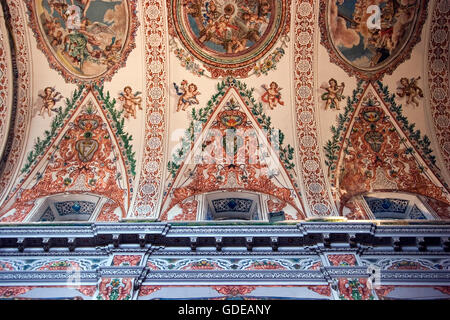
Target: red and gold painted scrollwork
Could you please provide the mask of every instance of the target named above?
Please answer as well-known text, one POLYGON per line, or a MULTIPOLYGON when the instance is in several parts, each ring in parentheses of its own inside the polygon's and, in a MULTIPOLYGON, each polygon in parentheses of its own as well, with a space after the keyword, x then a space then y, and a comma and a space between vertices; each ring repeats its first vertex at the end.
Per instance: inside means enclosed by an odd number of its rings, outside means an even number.
POLYGON ((232 296, 245 295, 250 293, 256 289, 256 286, 213 286, 212 288, 221 294, 229 296, 232 296))
POLYGON ((16 202, 10 209, 10 211, 14 209, 16 210, 13 214, 7 215, 1 218, 0 222, 12 222, 23 221, 35 206, 35 203, 30 203, 16 202))
MULTIPOLYGON (((12 208, 16 208, 15 214, 4 217, 2 221, 22 221, 31 210, 31 206, 39 198, 63 193, 68 194, 90 193, 107 197, 114 208, 120 207, 123 216, 126 212, 125 205, 129 205, 129 192, 127 197, 128 181, 126 171, 123 175, 119 160, 123 161, 123 157, 118 146, 118 141, 108 123, 104 120, 106 116, 94 93, 86 104, 87 98, 92 91, 89 87, 72 115, 71 119, 67 121, 58 135, 40 158, 38 163, 31 172, 35 175, 33 180, 30 174, 23 180, 19 191, 13 196, 16 200, 12 208), (37 167, 41 168, 42 172, 36 172, 37 167), (124 186, 120 185, 123 178, 124 186)), ((104 221, 117 220, 117 217, 110 217, 110 214, 105 213, 99 217, 104 221)))
POLYGON ((336 255, 329 255, 327 256, 329 261, 332 266, 355 266, 356 264, 356 258, 354 255, 350 254, 340 254, 336 255))
POLYGON ((287 205, 286 202, 274 200, 273 199, 269 199, 267 202, 267 204, 269 212, 279 212, 283 210, 286 206, 287 205))
POLYGON ((338 287, 339 295, 341 300, 370 300, 374 298, 371 291, 367 286, 367 279, 362 278, 358 279, 354 279, 340 278, 338 281, 338 287))
POLYGON ((399 191, 422 195, 449 203, 443 193, 443 189, 435 184, 426 173, 416 159, 411 148, 404 143, 406 139, 401 137, 391 120, 390 115, 385 112, 377 97, 369 90, 362 101, 362 106, 356 115, 348 136, 348 143, 344 145, 345 149, 340 167, 341 171, 338 182, 341 198, 341 210, 348 200, 357 195, 368 192, 377 191, 399 191), (373 187, 377 177, 379 169, 388 181, 397 187, 373 187))
POLYGON ((362 220, 369 219, 368 213, 367 213, 365 208, 364 207, 356 198, 352 198, 347 202, 345 206, 350 209, 350 213, 346 215, 346 218, 350 220, 362 220))
POLYGON ((126 265, 131 266, 136 266, 140 263, 142 256, 140 255, 117 255, 115 256, 114 256, 112 264, 114 266, 122 266, 126 265))
POLYGON ((0 289, 0 297, 9 298, 15 297, 23 294, 35 288, 36 287, 30 286, 1 286, 0 289))
POLYGON ((436 286, 432 288, 434 288, 434 289, 439 291, 447 295, 450 295, 450 286, 436 286))
POLYGON ((115 209, 119 207, 118 204, 111 200, 108 200, 102 207, 102 208, 96 220, 96 221, 107 222, 114 222, 118 221, 120 217, 116 214, 114 213, 115 209))
POLYGON ((79 286, 77 289, 79 292, 86 296, 93 297, 95 293, 97 288, 95 285, 85 285, 83 286, 79 286))
POLYGON ((450 207, 448 204, 438 200, 429 198, 425 198, 425 201, 441 219, 450 219, 450 207))
POLYGON ((24 190, 18 200, 19 203, 28 203, 36 199, 50 195, 68 192, 78 192, 72 187, 82 184, 84 190, 110 198, 125 212, 124 203, 124 191, 118 185, 116 181, 117 166, 113 151, 113 142, 110 134, 104 125, 102 118, 97 114, 87 111, 80 114, 75 120, 72 125, 64 134, 59 144, 48 158, 48 164, 40 180, 30 189, 24 190))
MULTIPOLYGON (((182 213, 177 215, 170 220, 173 221, 195 221, 196 219, 197 213, 198 201, 194 199, 193 200, 189 200, 180 202, 179 205, 182 210, 182 213)), ((163 221, 167 220, 168 212, 165 212, 161 218, 162 222, 163 221)))
POLYGON ((132 286, 133 282, 131 278, 120 278, 116 279, 110 278, 102 278, 98 286, 98 291, 97 300, 130 300, 131 298, 132 286))
POLYGON ((327 296, 331 296, 331 290, 330 286, 322 285, 318 285, 316 286, 309 286, 307 287, 308 289, 313 291, 321 295, 327 296))
POLYGON ((386 296, 396 288, 397 287, 392 285, 388 286, 387 285, 385 286, 380 286, 379 288, 375 288, 375 291, 379 299, 384 299, 385 297, 386 296))
POLYGON ((140 288, 139 295, 140 296, 146 296, 151 294, 161 289, 163 287, 157 286, 143 286, 140 288))
MULTIPOLYGON (((250 117, 236 107, 235 109, 225 110, 218 113, 216 118, 208 119, 212 124, 208 130, 213 133, 209 136, 204 137, 201 150, 201 158, 193 169, 188 172, 189 179, 184 185, 172 189, 170 201, 168 206, 161 216, 161 220, 165 220, 170 209, 179 203, 185 213, 176 217, 184 220, 188 218, 195 220, 195 216, 187 214, 191 208, 183 204, 183 200, 197 195, 220 190, 225 190, 233 192, 243 190, 270 195, 277 199, 277 204, 272 200, 272 207, 283 207, 289 204, 298 211, 296 219, 304 218, 302 211, 295 202, 293 194, 294 190, 275 184, 270 176, 273 169, 270 165, 261 155, 263 141, 257 137, 257 131, 250 121, 246 120, 250 117), (231 136, 229 131, 234 132, 231 136)), ((236 100, 232 98, 228 101, 234 106, 236 100)), ((280 161, 278 170, 285 170, 280 161)), ((272 148, 268 144, 266 148, 272 148)))

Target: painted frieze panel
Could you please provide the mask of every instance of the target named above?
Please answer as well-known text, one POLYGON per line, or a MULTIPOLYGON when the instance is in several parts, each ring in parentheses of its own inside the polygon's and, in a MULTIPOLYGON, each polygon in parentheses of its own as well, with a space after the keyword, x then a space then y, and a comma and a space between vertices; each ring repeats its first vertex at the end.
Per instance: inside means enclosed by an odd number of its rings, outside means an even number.
POLYGON ((132 292, 133 279, 129 278, 102 278, 98 285, 96 299, 99 300, 130 300, 132 292))
POLYGON ((129 54, 135 46, 134 39, 138 24, 136 14, 136 0, 105 1, 101 0, 84 0, 80 1, 66 0, 27 0, 27 6, 29 11, 30 21, 39 47, 46 56, 51 67, 59 71, 67 82, 79 82, 90 81, 101 82, 111 79, 114 73, 120 68, 124 66, 129 54))
POLYGON ((420 40, 420 34, 426 18, 428 0, 422 0, 331 0, 320 0, 320 15, 321 43, 327 48, 332 62, 340 66, 350 75, 355 75, 360 79, 379 79, 385 74, 391 74, 398 65, 410 57, 412 49, 420 40))
POLYGON ((199 259, 187 259, 179 258, 175 259, 155 258, 148 259, 147 266, 153 270, 279 270, 314 270, 321 266, 319 258, 312 258, 277 258, 269 259, 265 258, 253 259, 244 258, 220 259, 205 258, 199 259))
POLYGON ((357 263, 355 255, 351 254, 337 254, 333 255, 327 255, 328 260, 331 265, 334 266, 353 266, 357 265, 357 263))
MULTIPOLYGON (((196 300, 258 300, 281 299, 330 299, 331 295, 331 290, 330 286, 324 285, 311 285, 307 286, 297 285, 221 285, 203 286, 199 285, 185 286, 160 286, 146 285, 141 287, 139 294, 139 299, 147 300, 151 299, 162 300, 168 299, 175 300, 185 300, 187 295, 196 300)), ((185 314, 189 314, 189 310, 184 310, 185 314)))
POLYGON ((105 265, 107 261, 107 258, 82 258, 84 259, 76 258, 62 258, 58 259, 50 258, 45 259, 9 258, 0 258, 0 271, 21 271, 44 270, 54 271, 69 270, 92 270, 105 265))
POLYGON ((362 261, 363 264, 369 266, 376 266, 384 270, 450 270, 450 259, 446 259, 432 258, 428 259, 420 258, 409 258, 405 257, 401 258, 399 257, 397 258, 387 258, 383 259, 371 258, 363 258, 362 261))
POLYGON ((285 53, 288 32, 290 27, 290 0, 187 0, 172 0, 168 2, 169 22, 169 32, 172 38, 170 47, 176 56, 187 69, 198 75, 204 75, 214 78, 227 76, 246 77, 251 73, 256 75, 267 74, 281 58, 285 53), (280 47, 274 48, 281 37, 283 42, 280 47), (258 62, 264 58, 263 63, 258 62))
POLYGON ((338 281, 338 287, 339 299, 344 300, 374 300, 375 298, 372 292, 367 285, 367 279, 361 278, 360 279, 356 278, 352 279, 348 278, 340 278, 338 281))
POLYGON ((141 255, 115 255, 113 259, 112 264, 114 266, 135 266, 139 265, 140 262, 142 257, 141 255))

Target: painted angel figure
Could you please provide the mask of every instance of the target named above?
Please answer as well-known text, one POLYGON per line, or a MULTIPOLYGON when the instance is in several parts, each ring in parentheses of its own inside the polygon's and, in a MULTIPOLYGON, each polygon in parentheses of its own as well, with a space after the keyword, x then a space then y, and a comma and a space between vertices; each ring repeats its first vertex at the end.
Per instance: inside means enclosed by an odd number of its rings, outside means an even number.
POLYGON ((262 87, 265 91, 261 98, 262 101, 269 104, 270 109, 272 110, 278 105, 276 104, 284 105, 284 103, 281 99, 281 95, 280 91, 282 90, 276 82, 271 82, 269 88, 266 87, 266 85, 262 85, 262 87))
POLYGON ((141 101, 142 103, 142 98, 137 96, 141 94, 142 93, 138 91, 133 94, 132 89, 130 86, 126 86, 123 91, 120 94, 119 100, 124 102, 123 103, 123 108, 125 111, 125 117, 128 119, 130 115, 135 119, 136 119, 136 106, 138 106, 140 111, 141 109, 142 111, 141 101))
POLYGON ((325 110, 329 108, 328 107, 332 108, 336 108, 336 110, 340 110, 339 103, 344 97, 342 93, 345 87, 345 85, 342 81, 341 85, 338 85, 336 80, 332 78, 328 82, 330 87, 326 87, 322 86, 320 87, 328 92, 323 93, 321 97, 323 99, 322 100, 326 101, 325 110))
POLYGON ((173 83, 175 89, 178 96, 180 96, 178 100, 177 108, 176 112, 180 111, 180 109, 184 111, 189 106, 195 104, 199 104, 199 102, 196 95, 200 95, 200 92, 198 92, 197 87, 194 83, 188 84, 187 80, 183 80, 180 85, 180 87, 175 83, 173 83))
POLYGON ((400 90, 397 93, 399 97, 403 97, 406 96, 407 98, 407 103, 408 105, 412 103, 413 103, 417 106, 419 105, 419 101, 417 100, 417 96, 421 97, 425 96, 423 95, 423 91, 419 86, 418 88, 417 82, 420 78, 421 77, 415 78, 411 78, 410 80, 404 77, 400 79, 401 86, 396 89, 400 90))
MULTIPOLYGON (((83 12, 83 16, 86 16, 86 14, 90 6, 91 2, 96 1, 94 0, 78 0, 78 2, 80 2, 84 7, 83 12)), ((72 5, 74 5, 74 0, 71 0, 72 5)))
POLYGON ((49 117, 51 117, 51 112, 56 103, 57 102, 61 100, 62 98, 61 94, 59 92, 55 92, 55 88, 50 87, 46 87, 44 90, 44 95, 38 94, 39 96, 42 100, 42 106, 39 115, 44 116, 45 111, 47 111, 49 117))

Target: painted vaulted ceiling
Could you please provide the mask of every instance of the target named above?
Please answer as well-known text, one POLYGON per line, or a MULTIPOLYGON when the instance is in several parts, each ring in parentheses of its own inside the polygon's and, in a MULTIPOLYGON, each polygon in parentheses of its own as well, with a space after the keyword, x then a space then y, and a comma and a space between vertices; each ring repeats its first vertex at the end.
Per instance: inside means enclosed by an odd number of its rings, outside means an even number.
POLYGON ((435 219, 448 219, 450 199, 449 15, 450 5, 446 0, 37 0, 1 0, 0 49, 0 222, 50 221, 83 215, 97 221, 118 221, 124 219, 179 221, 207 220, 233 211, 247 220, 261 212, 271 213, 283 211, 285 220, 343 216, 349 219, 372 219, 377 198, 419 199, 435 219))

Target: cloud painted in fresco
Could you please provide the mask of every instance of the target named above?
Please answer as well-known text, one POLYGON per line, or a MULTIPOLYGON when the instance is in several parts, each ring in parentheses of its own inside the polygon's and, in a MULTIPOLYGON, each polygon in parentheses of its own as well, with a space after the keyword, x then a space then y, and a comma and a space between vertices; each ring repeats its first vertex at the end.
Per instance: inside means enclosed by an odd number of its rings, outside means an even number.
MULTIPOLYGON (((355 30, 347 28, 346 21, 342 18, 338 16, 338 9, 336 1, 330 1, 330 8, 329 19, 331 34, 333 38, 335 46, 342 46, 350 48, 359 44, 360 38, 358 34, 355 30)), ((342 4, 345 0, 340 0, 338 4, 342 4)))
POLYGON ((122 3, 115 6, 113 11, 110 9, 106 11, 104 18, 105 23, 106 22, 111 23, 111 27, 118 35, 121 31, 122 30, 126 30, 127 20, 126 2, 122 2, 122 3))

